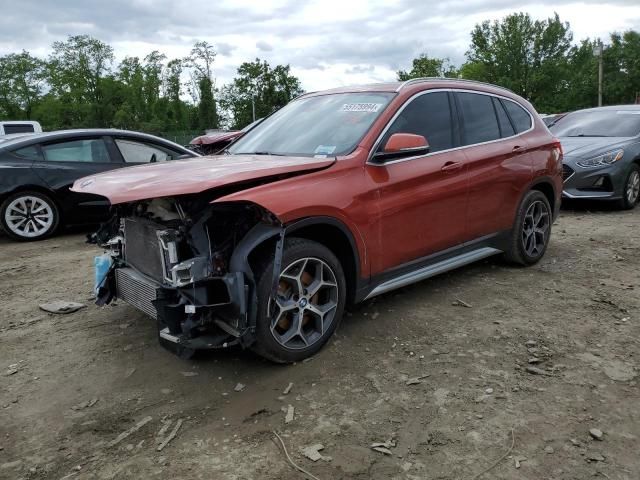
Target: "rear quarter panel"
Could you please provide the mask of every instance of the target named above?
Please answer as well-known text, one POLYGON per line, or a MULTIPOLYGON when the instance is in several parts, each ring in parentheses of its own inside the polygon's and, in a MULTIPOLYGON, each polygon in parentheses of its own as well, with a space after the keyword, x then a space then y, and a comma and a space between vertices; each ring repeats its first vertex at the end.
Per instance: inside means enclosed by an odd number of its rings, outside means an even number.
POLYGON ((530 133, 530 154, 532 159, 533 173, 532 185, 542 182, 549 182, 553 186, 554 192, 554 216, 558 214, 561 202, 561 198, 563 186, 562 173, 562 155, 558 155, 558 144, 556 139, 548 130, 540 119, 536 117, 536 128, 530 133))
POLYGON ((47 185, 34 173, 31 167, 33 160, 24 159, 13 155, 8 152, 0 152, 0 202, 9 195, 25 186, 35 186, 44 189, 48 189, 47 185))

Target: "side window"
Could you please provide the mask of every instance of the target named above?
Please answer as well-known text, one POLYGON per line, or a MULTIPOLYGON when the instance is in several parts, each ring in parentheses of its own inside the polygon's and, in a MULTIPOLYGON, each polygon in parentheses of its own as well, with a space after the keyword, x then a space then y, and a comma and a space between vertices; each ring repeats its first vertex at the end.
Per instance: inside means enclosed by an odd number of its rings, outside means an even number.
POLYGON ((411 101, 394 121, 381 142, 380 148, 383 148, 390 136, 395 133, 410 133, 424 136, 429 144, 431 153, 452 148, 454 146, 451 111, 447 92, 435 92, 424 94, 411 101))
POLYGON ((102 139, 81 139, 71 141, 61 142, 43 145, 42 150, 45 161, 54 162, 79 162, 110 163, 110 158, 105 144, 102 139))
POLYGON ((12 153, 17 156, 23 158, 30 160, 40 160, 42 159, 38 150, 37 146, 29 146, 14 150, 12 153))
POLYGON ((494 97, 493 100, 494 105, 497 115, 502 138, 509 137, 515 135, 515 131, 505 111, 501 101, 497 98, 494 97))
POLYGON ((501 137, 497 118, 493 106, 491 96, 472 93, 456 93, 460 104, 463 122, 463 144, 468 145, 481 143, 498 139, 501 137))
POLYGON ((156 146, 127 139, 115 139, 115 142, 121 153, 126 163, 149 163, 162 162, 173 159, 180 155, 176 152, 169 151, 156 146))
POLYGON ((531 129, 531 118, 528 112, 520 106, 513 102, 508 100, 503 100, 506 109, 511 118, 517 132, 518 133, 531 129))

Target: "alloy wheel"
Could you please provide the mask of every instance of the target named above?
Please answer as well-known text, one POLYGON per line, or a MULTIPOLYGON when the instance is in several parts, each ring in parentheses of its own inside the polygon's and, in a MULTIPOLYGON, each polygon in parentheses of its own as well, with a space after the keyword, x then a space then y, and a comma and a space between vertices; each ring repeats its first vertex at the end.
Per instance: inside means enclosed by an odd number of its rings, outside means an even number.
POLYGON ((640 174, 637 170, 633 170, 630 175, 627 183, 626 194, 627 200, 630 205, 634 205, 638 200, 640 192, 640 174))
POLYGON ((550 213, 545 203, 540 200, 532 202, 529 206, 524 217, 524 223, 522 233, 522 240, 525 253, 530 257, 537 257, 543 253, 548 239, 548 235, 550 227, 550 213))
POLYGON ((321 259, 308 257, 297 260, 285 267, 280 275, 275 303, 270 300, 268 307, 271 313, 270 330, 273 337, 279 344, 289 349, 302 349, 310 347, 320 340, 335 320, 335 315, 338 305, 338 287, 335 274, 329 265, 321 259))
POLYGON ((5 211, 5 222, 9 230, 16 235, 25 238, 35 238, 46 234, 52 228, 54 221, 54 212, 52 206, 42 199, 35 196, 23 196, 15 199, 8 205, 5 211))

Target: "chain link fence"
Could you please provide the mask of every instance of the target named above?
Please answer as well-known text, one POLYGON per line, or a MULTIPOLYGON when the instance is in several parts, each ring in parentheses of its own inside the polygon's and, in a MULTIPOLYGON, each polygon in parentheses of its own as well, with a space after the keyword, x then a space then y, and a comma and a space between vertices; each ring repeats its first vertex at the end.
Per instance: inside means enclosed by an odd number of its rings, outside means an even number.
POLYGON ((183 131, 175 131, 161 132, 157 134, 159 136, 168 140, 172 141, 181 145, 188 145, 192 139, 205 133, 201 130, 185 130, 183 131))

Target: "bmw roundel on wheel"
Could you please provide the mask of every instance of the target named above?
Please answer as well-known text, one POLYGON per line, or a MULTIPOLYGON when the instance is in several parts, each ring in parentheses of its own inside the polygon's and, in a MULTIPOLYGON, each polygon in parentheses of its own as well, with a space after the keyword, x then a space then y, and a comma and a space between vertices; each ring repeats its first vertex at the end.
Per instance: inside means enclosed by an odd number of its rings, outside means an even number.
MULTIPOLYGON (((490 256, 502 254, 511 262, 525 266, 538 262, 547 250, 562 191, 562 148, 527 101, 503 88, 471 81, 447 79, 417 79, 409 81, 304 94, 261 122, 214 160, 209 157, 106 172, 76 181, 72 191, 108 199, 113 216, 92 237, 104 250, 96 277, 97 303, 106 304, 118 297, 155 319, 161 344, 183 355, 237 345, 252 349, 270 360, 288 364, 318 353, 339 326, 345 307, 490 256)), ((31 216, 44 212, 55 222, 55 210, 48 210, 46 199, 34 196, 31 216)), ((25 210, 19 198, 9 208, 25 210)))

